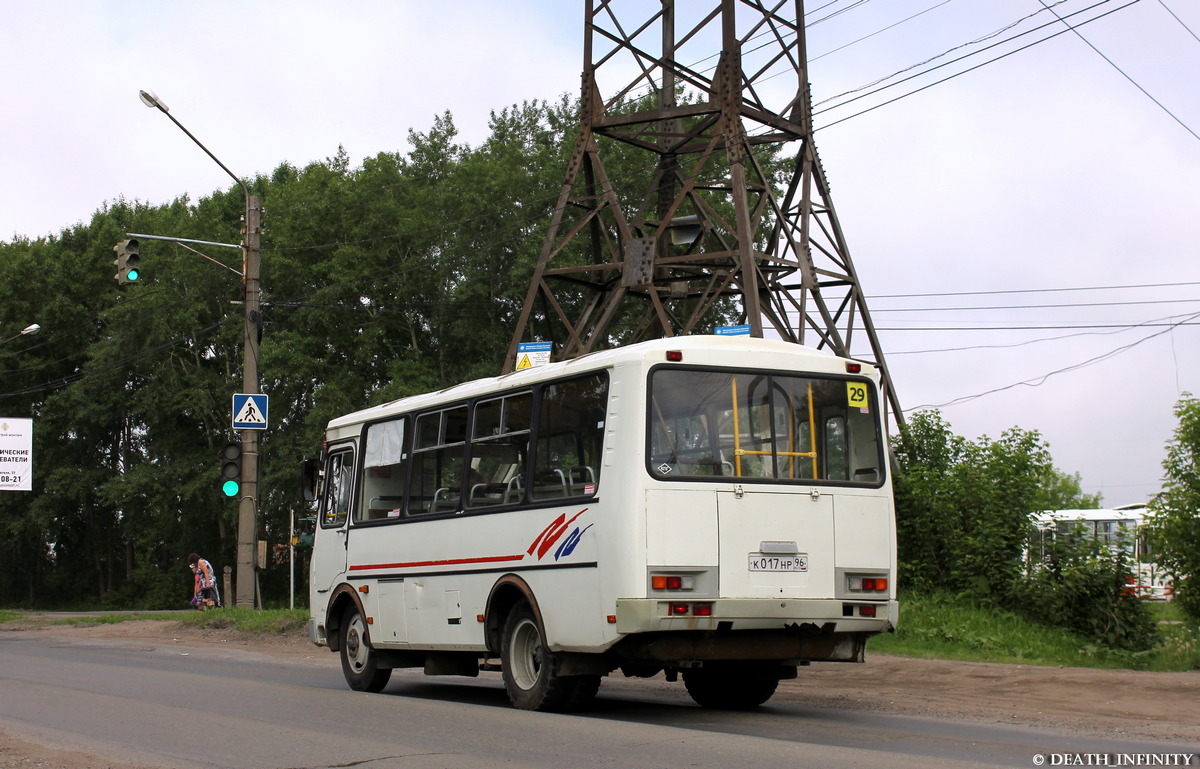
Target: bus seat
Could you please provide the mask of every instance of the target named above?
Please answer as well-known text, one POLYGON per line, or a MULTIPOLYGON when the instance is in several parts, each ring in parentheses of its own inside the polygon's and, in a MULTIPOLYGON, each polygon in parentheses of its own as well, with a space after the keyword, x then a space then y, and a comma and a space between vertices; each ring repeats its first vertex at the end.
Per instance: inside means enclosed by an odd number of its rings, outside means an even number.
POLYGON ((540 499, 569 496, 568 483, 566 476, 560 468, 546 468, 536 472, 534 477, 533 490, 534 498, 540 499))
POLYGON ((508 480, 504 493, 503 500, 505 504, 517 503, 523 501, 524 492, 523 479, 522 474, 518 473, 508 480))

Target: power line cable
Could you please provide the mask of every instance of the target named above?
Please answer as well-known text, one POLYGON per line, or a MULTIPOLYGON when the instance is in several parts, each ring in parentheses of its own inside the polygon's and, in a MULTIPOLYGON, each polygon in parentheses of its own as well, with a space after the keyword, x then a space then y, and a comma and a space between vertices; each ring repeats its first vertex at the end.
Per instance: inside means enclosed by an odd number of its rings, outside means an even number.
POLYGON ((1198 42, 1200 42, 1200 37, 1186 24, 1179 17, 1175 12, 1170 9, 1163 0, 1158 0, 1159 4, 1198 42))
POLYGON ((962 396, 940 404, 928 404, 904 410, 908 414, 923 409, 939 409, 972 401, 983 397, 1023 386, 1034 387, 1041 386, 1053 376, 1082 369, 1116 356, 1150 340, 1171 332, 1178 326, 1191 325, 1200 317, 1200 313, 1189 316, 1183 321, 1169 325, 1166 329, 1154 333, 1133 342, 1080 362, 1028 379, 968 396, 962 396))
POLYGON ((1072 25, 1060 16, 1046 4, 1045 0, 1038 0, 1041 4, 1073 32, 1081 40, 1155 104, 1196 139, 1200 141, 1200 134, 1197 133, 1143 87, 1119 66, 1080 33, 1076 27, 1072 25))
POLYGON ((895 308, 875 308, 872 314, 889 313, 934 312, 963 312, 1009 310, 1085 308, 1104 307, 1191 303, 1200 302, 1200 298, 1192 299, 1177 299, 1105 302, 1044 304, 1030 305, 1001 305, 962 307, 917 307, 895 308))
POLYGON ((896 356, 922 354, 935 354, 990 349, 1012 349, 1047 342, 1059 341, 1084 336, 1107 336, 1145 327, 1155 327, 1163 321, 1171 320, 1177 316, 1167 316, 1127 327, 1100 331, 1092 330, 1062 335, 1002 344, 973 345, 950 348, 898 351, 888 351, 888 357, 896 356))
POLYGON ((975 332, 998 331, 1032 331, 1055 330, 1096 329, 1128 329, 1140 327, 1169 326, 1185 326, 1200 325, 1200 322, 1184 322, 1171 324, 1153 323, 1120 324, 1112 323, 1100 323, 1071 325, 1059 324, 1026 325, 1020 326, 994 326, 890 327, 876 327, 876 331, 897 333, 904 332, 975 332))
MULTIPOLYGON (((936 61, 958 50, 971 47, 992 39, 1016 27, 1043 12, 1039 10, 1013 21, 981 37, 963 43, 869 83, 822 100, 813 105, 815 107, 867 89, 888 81, 900 75, 936 61)), ((1044 25, 1005 39, 996 45, 1007 43, 1016 38, 1036 31, 1049 25, 1044 25)), ((1112 0, 1102 0, 1102 2, 1076 12, 1082 13, 1112 0)), ((996 46, 988 46, 967 56, 988 50, 996 46)), ((918 74, 924 74, 943 65, 939 65, 918 74)), ((1069 1, 1067 0, 1057 0, 1055 6, 1069 1)), ((967 57, 960 57, 948 63, 954 63, 967 57)))
MULTIPOLYGON (((919 93, 958 77, 964 75, 1055 38, 1070 30, 1062 30, 1051 34, 1046 37, 1002 54, 976 65, 949 75, 900 95, 824 125, 814 130, 822 130, 855 118, 919 93)), ((844 106, 850 103, 873 95, 887 89, 915 79, 935 70, 963 60, 967 58, 1000 45, 1000 43, 923 71, 898 81, 815 112, 813 117, 844 106)), ((1080 24, 1090 23, 1104 17, 1128 8, 1141 0, 1130 0, 1125 4, 1095 17, 1086 20, 1080 24)), ((1026 32, 1002 42, 1007 42, 1029 32, 1026 32)))
POLYGON ((919 298, 996 295, 1032 293, 1117 290, 1151 288, 1200 286, 1200 281, 1122 285, 1092 286, 994 290, 953 292, 938 292, 895 294, 883 294, 871 295, 869 299, 919 298))
POLYGON ((954 0, 940 0, 942 1, 924 10, 886 26, 876 31, 814 57, 810 57, 808 64, 843 50, 903 24, 953 1, 954 0))

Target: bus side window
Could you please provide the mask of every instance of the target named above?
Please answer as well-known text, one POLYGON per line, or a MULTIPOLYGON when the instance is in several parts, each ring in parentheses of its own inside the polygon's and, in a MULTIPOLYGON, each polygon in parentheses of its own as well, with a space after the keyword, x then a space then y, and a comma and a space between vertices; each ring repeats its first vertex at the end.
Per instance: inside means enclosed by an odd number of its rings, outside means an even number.
POLYGON ((367 429, 365 440, 363 489, 360 506, 355 517, 356 522, 386 519, 399 519, 403 506, 407 464, 404 444, 406 419, 400 418, 370 425, 367 429))
POLYGON ((465 405, 417 416, 416 426, 417 441, 412 454, 413 467, 408 502, 408 514, 443 513, 463 510, 464 465, 467 431, 468 409, 465 405))
POLYGON ((321 525, 327 528, 337 528, 344 524, 348 515, 352 499, 353 455, 352 451, 340 451, 329 456, 326 467, 321 505, 321 525))
POLYGON ((589 376, 548 385, 541 393, 536 447, 535 470, 531 491, 532 499, 547 499, 594 495, 598 487, 608 396, 607 373, 601 372, 589 376))
POLYGON ((470 461, 466 491, 466 506, 471 509, 523 502, 523 471, 528 449, 532 394, 527 392, 479 403, 475 405, 470 461))

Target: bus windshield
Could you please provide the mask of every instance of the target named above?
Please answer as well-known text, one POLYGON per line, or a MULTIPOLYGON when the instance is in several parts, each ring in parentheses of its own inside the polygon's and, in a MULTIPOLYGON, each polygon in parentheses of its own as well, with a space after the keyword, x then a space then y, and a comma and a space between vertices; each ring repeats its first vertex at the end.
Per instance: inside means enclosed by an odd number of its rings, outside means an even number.
POLYGON ((650 474, 661 479, 724 477, 733 480, 821 481, 876 485, 883 482, 883 447, 877 421, 872 415, 877 397, 869 380, 794 375, 781 373, 661 368, 652 373, 649 394, 650 474))

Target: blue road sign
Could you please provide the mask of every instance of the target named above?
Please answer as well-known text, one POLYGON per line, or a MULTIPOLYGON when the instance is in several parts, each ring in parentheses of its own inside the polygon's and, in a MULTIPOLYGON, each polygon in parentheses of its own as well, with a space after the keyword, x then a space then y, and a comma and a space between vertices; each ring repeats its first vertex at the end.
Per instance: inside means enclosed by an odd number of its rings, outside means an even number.
POLYGON ((232 429, 266 429, 268 424, 268 396, 264 394, 234 394, 232 404, 232 429))

